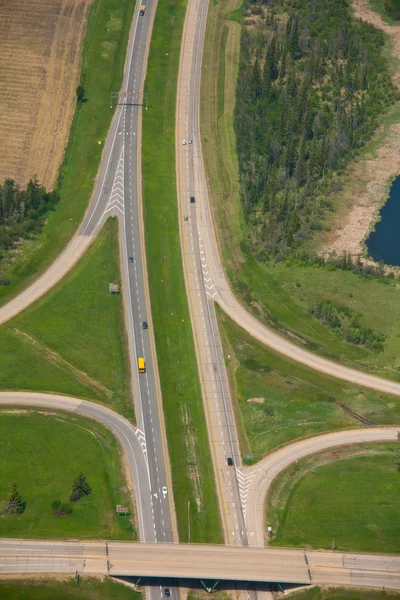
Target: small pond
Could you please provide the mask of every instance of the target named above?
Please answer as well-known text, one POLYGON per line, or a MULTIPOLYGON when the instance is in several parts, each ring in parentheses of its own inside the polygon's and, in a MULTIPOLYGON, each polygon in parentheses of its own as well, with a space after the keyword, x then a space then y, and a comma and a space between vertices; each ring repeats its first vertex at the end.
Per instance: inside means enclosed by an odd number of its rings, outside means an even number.
POLYGON ((394 266, 400 266, 400 175, 394 181, 390 189, 389 197, 387 201, 380 211, 381 220, 376 224, 375 229, 366 240, 368 255, 376 261, 383 260, 386 264, 394 266))

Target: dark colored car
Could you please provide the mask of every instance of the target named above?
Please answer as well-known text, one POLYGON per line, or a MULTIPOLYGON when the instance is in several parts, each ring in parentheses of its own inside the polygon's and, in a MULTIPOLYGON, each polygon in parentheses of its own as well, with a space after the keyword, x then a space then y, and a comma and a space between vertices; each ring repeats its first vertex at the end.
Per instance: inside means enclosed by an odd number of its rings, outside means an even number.
POLYGON ((228 456, 227 461, 228 466, 233 466, 233 460, 230 456, 229 458, 228 456))
POLYGON ((129 262, 132 263, 134 262, 134 260, 132 256, 129 257, 129 262))
POLYGON ((145 321, 143 321, 142 325, 143 329, 148 329, 148 323, 145 321))
POLYGON ((190 203, 195 203, 195 198, 196 197, 192 196, 190 198, 190 203))
POLYGON ((165 589, 164 594, 166 598, 170 597, 171 593, 170 595, 170 589, 166 588, 165 589))

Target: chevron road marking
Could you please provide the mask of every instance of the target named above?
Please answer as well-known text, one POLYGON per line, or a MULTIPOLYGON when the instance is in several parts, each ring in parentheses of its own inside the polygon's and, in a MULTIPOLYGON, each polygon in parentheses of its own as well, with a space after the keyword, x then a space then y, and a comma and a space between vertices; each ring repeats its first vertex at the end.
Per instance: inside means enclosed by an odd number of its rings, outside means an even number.
POLYGON ((124 216, 124 144, 122 147, 120 158, 118 164, 117 169, 112 188, 110 198, 108 202, 103 216, 113 211, 118 211, 124 216))

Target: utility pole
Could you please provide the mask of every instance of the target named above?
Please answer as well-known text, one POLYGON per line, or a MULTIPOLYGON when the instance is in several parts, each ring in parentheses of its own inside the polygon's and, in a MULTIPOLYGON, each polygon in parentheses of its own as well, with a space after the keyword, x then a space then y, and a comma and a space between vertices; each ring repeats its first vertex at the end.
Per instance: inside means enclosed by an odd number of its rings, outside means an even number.
POLYGON ((188 500, 188 542, 190 545, 190 500, 188 500))

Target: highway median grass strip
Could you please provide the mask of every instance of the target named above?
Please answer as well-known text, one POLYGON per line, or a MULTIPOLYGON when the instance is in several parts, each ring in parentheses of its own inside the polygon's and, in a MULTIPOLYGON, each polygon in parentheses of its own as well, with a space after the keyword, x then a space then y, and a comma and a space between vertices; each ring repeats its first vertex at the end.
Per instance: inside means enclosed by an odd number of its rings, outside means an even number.
POLYGON ((99 401, 133 420, 133 409, 130 391, 130 368, 128 359, 123 310, 122 294, 109 294, 109 283, 120 284, 118 224, 116 219, 109 219, 93 244, 68 275, 50 291, 22 313, 0 327, 0 390, 30 390, 62 393, 99 401))
POLYGON ((175 166, 175 119, 176 91, 182 30, 186 7, 186 0, 159 0, 153 32, 146 83, 150 110, 144 112, 143 127, 143 156, 144 206, 147 260, 151 301, 169 452, 180 541, 188 541, 190 527, 190 541, 199 543, 223 541, 210 449, 202 399, 184 278, 179 234, 175 166))
POLYGON ((310 457, 291 466, 274 481, 268 500, 267 523, 272 526, 273 538, 269 544, 276 546, 296 546, 328 550, 394 553, 400 553, 399 521, 400 517, 400 506, 398 500, 400 492, 400 477, 397 467, 399 459, 399 443, 367 444, 344 447, 310 457))
POLYGON ((135 3, 130 0, 94 0, 89 15, 82 57, 82 73, 81 77, 85 90, 86 101, 80 104, 75 113, 63 163, 60 170, 58 188, 61 199, 54 212, 50 213, 47 223, 43 231, 37 239, 21 246, 22 250, 16 261, 4 274, 12 281, 9 286, 0 286, 0 303, 4 303, 14 296, 53 261, 65 246, 77 229, 88 206, 106 137, 113 112, 110 108, 110 92, 120 90, 130 27, 135 3))
POLYGON ((131 506, 131 500, 121 468, 119 446, 112 434, 97 422, 68 414, 51 411, 44 413, 1 407, 0 412, 0 537, 21 538, 117 539, 136 540, 132 510, 128 517, 117 517, 115 510, 116 503, 131 506), (73 481, 80 472, 84 473, 92 490, 91 494, 74 503, 69 501, 73 481), (23 514, 9 514, 6 510, 13 483, 17 484, 19 493, 26 506, 23 514), (57 500, 70 504, 73 513, 62 517, 53 515, 52 503, 57 500))
POLYGON ((297 439, 349 427, 354 428, 370 425, 392 425, 400 422, 400 399, 389 395, 380 394, 372 390, 351 385, 338 379, 329 377, 288 359, 264 346, 235 324, 218 306, 217 317, 229 379, 242 455, 251 455, 254 461, 277 447, 297 439))

